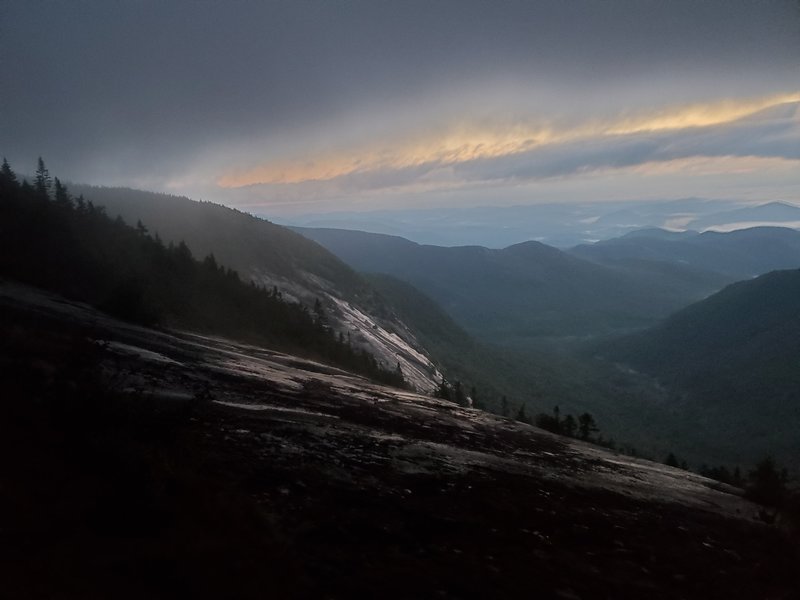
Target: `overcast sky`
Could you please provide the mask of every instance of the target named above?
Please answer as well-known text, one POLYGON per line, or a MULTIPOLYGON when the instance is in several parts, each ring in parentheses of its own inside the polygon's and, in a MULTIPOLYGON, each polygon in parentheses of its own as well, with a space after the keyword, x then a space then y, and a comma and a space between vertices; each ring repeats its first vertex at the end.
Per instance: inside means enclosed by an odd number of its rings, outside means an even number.
POLYGON ((475 1, 248 1, 100 0, 63 2, 0 0, 0 151, 18 172, 32 172, 40 154, 56 176, 75 181, 168 191, 272 214, 368 209, 701 196, 732 199, 800 201, 800 4, 797 0, 475 1))

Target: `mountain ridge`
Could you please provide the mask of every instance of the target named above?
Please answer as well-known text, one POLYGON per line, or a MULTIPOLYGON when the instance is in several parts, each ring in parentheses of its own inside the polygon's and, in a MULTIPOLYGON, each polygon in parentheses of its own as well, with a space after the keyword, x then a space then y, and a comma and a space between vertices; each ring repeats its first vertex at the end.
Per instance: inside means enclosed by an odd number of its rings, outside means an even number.
POLYGON ((357 273, 321 246, 286 228, 240 211, 210 202, 200 202, 188 198, 129 189, 72 185, 72 190, 105 209, 112 217, 119 216, 129 223, 141 222, 152 234, 174 243, 183 241, 195 255, 213 254, 218 261, 237 270, 244 278, 280 293, 283 298, 301 303, 313 312, 319 301, 330 326, 344 338, 374 355, 390 370, 399 365, 409 383, 422 391, 433 391, 441 379, 441 375, 409 330, 395 318, 384 302, 357 273), (399 335, 404 343, 398 343, 392 335, 399 335))
POLYGON ((633 232, 619 238, 603 241, 590 245, 579 245, 570 250, 571 254, 602 264, 611 264, 615 261, 627 259, 650 259, 677 265, 686 265, 721 275, 741 279, 752 277, 774 270, 800 267, 800 231, 781 227, 754 227, 728 232, 672 232, 661 229, 650 229, 633 232))
POLYGON ((710 282, 688 280, 679 286, 673 284, 683 276, 676 271, 670 282, 648 277, 644 282, 641 270, 613 265, 600 265, 535 241, 525 242, 497 250, 478 246, 446 247, 417 244, 400 237, 344 230, 294 228, 299 232, 317 241, 359 271, 385 273, 407 281, 433 298, 458 322, 472 333, 489 341, 504 341, 517 337, 521 339, 551 335, 569 336, 607 333, 619 328, 640 327, 668 314, 673 310, 705 296, 721 287, 720 276, 713 274, 710 282))

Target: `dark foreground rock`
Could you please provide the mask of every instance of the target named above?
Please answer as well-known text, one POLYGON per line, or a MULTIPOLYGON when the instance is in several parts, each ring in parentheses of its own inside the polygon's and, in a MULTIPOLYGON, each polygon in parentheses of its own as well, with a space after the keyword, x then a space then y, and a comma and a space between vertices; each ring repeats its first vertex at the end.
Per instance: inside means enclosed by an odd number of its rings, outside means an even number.
POLYGON ((759 519, 759 509, 734 490, 693 474, 568 441, 527 426, 410 393, 381 387, 324 365, 227 341, 183 333, 151 331, 114 321, 87 308, 24 288, 6 285, 0 287, 0 364, 3 417, 0 423, 0 566, 5 598, 608 598, 796 598, 798 550, 788 531, 759 519))

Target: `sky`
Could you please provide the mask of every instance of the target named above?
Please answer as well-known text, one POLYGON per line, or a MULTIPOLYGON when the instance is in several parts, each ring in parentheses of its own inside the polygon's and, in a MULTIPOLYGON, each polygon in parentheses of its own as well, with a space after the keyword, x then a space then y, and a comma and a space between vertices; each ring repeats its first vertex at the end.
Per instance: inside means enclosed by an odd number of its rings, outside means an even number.
POLYGON ((800 201, 800 6, 798 0, 475 1, 348 1, 72 0, 0 0, 0 151, 18 173, 31 173, 41 155, 52 173, 68 181, 136 187, 218 202, 270 216, 339 211, 702 197, 752 201, 800 201))

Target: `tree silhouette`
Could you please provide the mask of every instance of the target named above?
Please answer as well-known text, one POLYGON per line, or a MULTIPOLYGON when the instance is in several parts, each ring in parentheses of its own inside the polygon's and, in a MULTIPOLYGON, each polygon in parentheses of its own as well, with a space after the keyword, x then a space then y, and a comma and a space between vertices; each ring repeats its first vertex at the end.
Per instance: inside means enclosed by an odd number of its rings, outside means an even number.
POLYGON ((582 440, 588 440, 592 433, 599 431, 594 418, 590 413, 586 412, 578 416, 579 430, 579 435, 582 440))
MULTIPOLYGON (((559 434, 565 434, 564 427, 564 422, 566 419, 562 420, 560 416, 561 412, 559 406, 554 406, 552 414, 541 413, 536 416, 535 420, 535 424, 539 427, 548 431, 559 434)), ((573 424, 575 418, 568 414, 568 417, 571 417, 573 424)))
POLYGON ((17 178, 6 159, 4 158, 0 167, 0 194, 2 194, 2 199, 4 199, 18 188, 18 183, 17 178))
POLYGON ((578 424, 575 418, 572 414, 568 414, 561 423, 561 430, 563 434, 570 437, 574 437, 578 426, 578 424))
POLYGON ((750 484, 747 489, 747 496, 755 501, 768 506, 780 507, 787 493, 786 485, 788 480, 788 474, 786 469, 779 469, 774 459, 769 456, 761 460, 749 474, 750 484))
POLYGON ((56 204, 62 208, 68 208, 72 207, 72 200, 68 193, 67 187, 63 185, 57 177, 54 180, 54 199, 56 204))
POLYGON ((441 399, 452 401, 452 396, 450 388, 446 381, 442 380, 435 392, 434 396, 441 399))
POLYGON ((515 417, 517 421, 528 424, 531 424, 531 420, 526 411, 526 404, 522 403, 519 408, 515 417))
POLYGON ((52 179, 47 168, 46 167, 42 157, 38 157, 37 166, 34 182, 34 187, 37 193, 41 198, 45 199, 49 198, 52 181, 52 179))
POLYGON ((316 298, 314 305, 313 312, 315 320, 318 324, 324 327, 328 325, 327 315, 319 298, 316 298))

